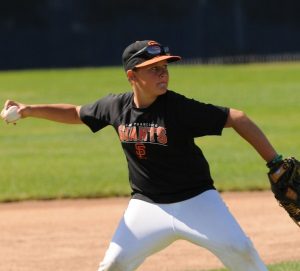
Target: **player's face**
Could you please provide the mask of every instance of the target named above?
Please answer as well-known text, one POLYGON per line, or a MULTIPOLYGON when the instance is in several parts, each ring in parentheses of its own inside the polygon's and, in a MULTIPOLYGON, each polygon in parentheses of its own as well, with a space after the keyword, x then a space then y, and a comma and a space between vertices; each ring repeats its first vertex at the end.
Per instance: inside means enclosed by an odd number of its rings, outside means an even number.
POLYGON ((167 66, 167 61, 162 61, 150 65, 145 67, 136 69, 134 72, 136 79, 136 83, 138 88, 146 94, 146 93, 151 96, 156 96, 156 97, 163 94, 167 91, 169 79, 168 67, 167 66))

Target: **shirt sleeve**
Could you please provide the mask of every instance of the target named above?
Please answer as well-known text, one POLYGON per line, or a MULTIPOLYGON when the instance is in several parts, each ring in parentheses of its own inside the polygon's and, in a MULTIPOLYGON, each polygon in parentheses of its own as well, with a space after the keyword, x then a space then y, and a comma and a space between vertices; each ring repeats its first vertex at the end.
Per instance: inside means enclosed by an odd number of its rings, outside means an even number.
POLYGON ((210 104, 203 103, 195 100, 186 98, 184 102, 181 107, 180 111, 182 112, 182 118, 183 126, 190 132, 193 137, 198 137, 208 135, 221 135, 227 120, 229 112, 229 108, 210 104))
POLYGON ((109 95, 93 103, 81 106, 80 113, 80 117, 81 119, 94 133, 100 130, 110 124, 110 112, 112 96, 110 95, 109 95))

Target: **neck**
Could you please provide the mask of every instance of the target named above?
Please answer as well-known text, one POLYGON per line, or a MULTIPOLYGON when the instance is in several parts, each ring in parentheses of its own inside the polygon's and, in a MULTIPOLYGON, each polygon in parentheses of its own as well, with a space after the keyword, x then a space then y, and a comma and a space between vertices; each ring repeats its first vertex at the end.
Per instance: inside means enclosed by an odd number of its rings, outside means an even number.
POLYGON ((157 96, 148 96, 144 94, 134 90, 134 103, 137 108, 146 108, 150 106, 157 98, 157 96))

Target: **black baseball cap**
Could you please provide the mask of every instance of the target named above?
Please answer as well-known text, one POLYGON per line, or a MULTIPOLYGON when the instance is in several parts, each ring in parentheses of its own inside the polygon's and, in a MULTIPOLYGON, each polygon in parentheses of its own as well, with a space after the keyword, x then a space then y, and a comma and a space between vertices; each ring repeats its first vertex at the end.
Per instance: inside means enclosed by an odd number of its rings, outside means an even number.
POLYGON ((129 45, 124 51, 122 57, 123 66, 126 71, 131 69, 148 66, 149 65, 163 60, 167 60, 169 62, 174 62, 179 60, 182 58, 179 56, 174 56, 170 55, 169 48, 164 46, 157 42, 152 40, 145 40, 143 41, 137 41, 129 45))

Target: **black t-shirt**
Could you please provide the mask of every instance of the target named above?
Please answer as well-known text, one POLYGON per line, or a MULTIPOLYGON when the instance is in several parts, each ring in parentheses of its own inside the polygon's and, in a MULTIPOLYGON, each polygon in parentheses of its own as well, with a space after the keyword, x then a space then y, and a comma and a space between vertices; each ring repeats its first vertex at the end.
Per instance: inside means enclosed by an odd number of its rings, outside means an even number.
POLYGON ((133 93, 111 94, 91 104, 82 106, 80 112, 81 119, 94 133, 108 125, 112 125, 118 134, 128 163, 129 179, 132 190, 132 197, 156 203, 170 203, 185 200, 209 189, 215 189, 210 173, 209 166, 201 150, 194 142, 194 138, 207 135, 220 135, 227 119, 229 109, 199 102, 169 90, 163 95, 159 96, 149 107, 141 109, 134 106, 133 99, 133 93))

